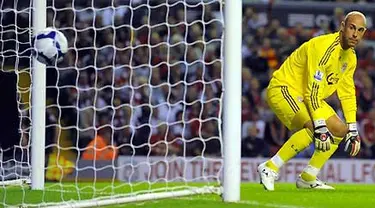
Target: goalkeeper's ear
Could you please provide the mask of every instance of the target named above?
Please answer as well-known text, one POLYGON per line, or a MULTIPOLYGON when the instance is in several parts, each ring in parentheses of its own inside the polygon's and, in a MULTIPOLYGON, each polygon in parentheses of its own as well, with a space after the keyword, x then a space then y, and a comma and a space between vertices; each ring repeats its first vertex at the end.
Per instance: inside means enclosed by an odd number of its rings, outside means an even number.
POLYGON ((345 25, 345 21, 341 21, 340 28, 340 32, 344 32, 345 25))

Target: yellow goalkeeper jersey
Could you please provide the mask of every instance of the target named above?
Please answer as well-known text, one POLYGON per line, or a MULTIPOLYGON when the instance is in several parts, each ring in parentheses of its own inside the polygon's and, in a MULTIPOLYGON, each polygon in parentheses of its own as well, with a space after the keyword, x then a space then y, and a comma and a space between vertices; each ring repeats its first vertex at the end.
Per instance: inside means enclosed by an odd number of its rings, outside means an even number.
POLYGON ((335 33, 324 35, 313 38, 306 42, 293 52, 285 61, 279 69, 275 71, 268 87, 269 88, 284 86, 291 88, 298 92, 303 97, 303 101, 307 107, 313 120, 322 119, 323 112, 321 107, 323 100, 331 95, 336 91, 341 103, 345 118, 347 123, 356 122, 356 112, 357 110, 354 81, 353 77, 357 61, 354 49, 343 50, 340 44, 339 37, 339 32, 335 33))

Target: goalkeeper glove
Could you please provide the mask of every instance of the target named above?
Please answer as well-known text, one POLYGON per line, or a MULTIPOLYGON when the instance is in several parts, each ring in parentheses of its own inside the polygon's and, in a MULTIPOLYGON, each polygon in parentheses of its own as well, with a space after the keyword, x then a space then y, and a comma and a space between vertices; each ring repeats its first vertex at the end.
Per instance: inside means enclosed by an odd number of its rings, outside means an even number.
POLYGON ((357 128, 356 123, 350 123, 348 124, 349 130, 345 137, 345 152, 348 152, 352 157, 356 156, 359 152, 361 144, 359 134, 357 128))
POLYGON ((324 120, 318 120, 314 121, 314 135, 313 133, 314 138, 315 148, 324 152, 330 150, 330 144, 335 142, 334 141, 333 138, 331 134, 328 129, 324 120))

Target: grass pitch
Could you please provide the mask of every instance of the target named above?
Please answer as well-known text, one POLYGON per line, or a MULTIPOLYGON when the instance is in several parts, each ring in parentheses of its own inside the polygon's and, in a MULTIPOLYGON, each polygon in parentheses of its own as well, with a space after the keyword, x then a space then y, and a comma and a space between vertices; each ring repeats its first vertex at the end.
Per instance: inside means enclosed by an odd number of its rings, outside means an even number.
MULTIPOLYGON (((223 207, 234 208, 264 207, 287 208, 321 208, 368 207, 375 207, 375 185, 354 185, 349 184, 341 185, 334 185, 337 190, 297 190, 294 184, 281 183, 277 183, 274 192, 266 192, 260 184, 248 183, 241 184, 241 201, 238 203, 223 203, 219 195, 204 195, 160 200, 156 200, 119 205, 112 205, 107 207, 146 208, 219 208, 223 207)), ((103 196, 109 193, 127 193, 138 190, 157 188, 160 184, 152 187, 147 184, 141 184, 130 187, 116 183, 114 189, 111 183, 98 182, 95 185, 81 182, 79 188, 70 183, 64 183, 63 185, 50 183, 46 184, 47 189, 44 191, 33 191, 23 187, 11 187, 0 190, 0 206, 4 207, 13 206, 20 207, 21 203, 32 204, 40 202, 57 202, 73 200, 86 199, 103 196)), ((201 184, 194 184, 199 186, 201 184)))

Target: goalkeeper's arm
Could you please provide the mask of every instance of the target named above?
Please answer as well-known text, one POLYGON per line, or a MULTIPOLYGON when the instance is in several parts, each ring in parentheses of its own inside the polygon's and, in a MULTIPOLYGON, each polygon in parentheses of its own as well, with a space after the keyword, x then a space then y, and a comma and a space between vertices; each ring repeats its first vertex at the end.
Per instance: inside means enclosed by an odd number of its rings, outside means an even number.
POLYGON ((324 77, 326 73, 325 66, 322 61, 326 54, 321 52, 314 43, 312 43, 306 46, 307 60, 307 79, 308 81, 304 96, 304 100, 307 107, 314 123, 314 141, 316 150, 328 151, 330 148, 330 144, 333 143, 333 138, 327 127, 322 106, 322 100, 324 89, 324 84, 325 80, 324 77))
POLYGON ((349 153, 351 156, 355 156, 359 153, 360 147, 360 139, 356 123, 356 117, 357 107, 356 98, 355 93, 356 95, 354 80, 353 76, 356 66, 354 63, 354 66, 350 67, 344 76, 337 91, 342 107, 343 112, 347 123, 349 131, 345 137, 345 151, 349 153))

